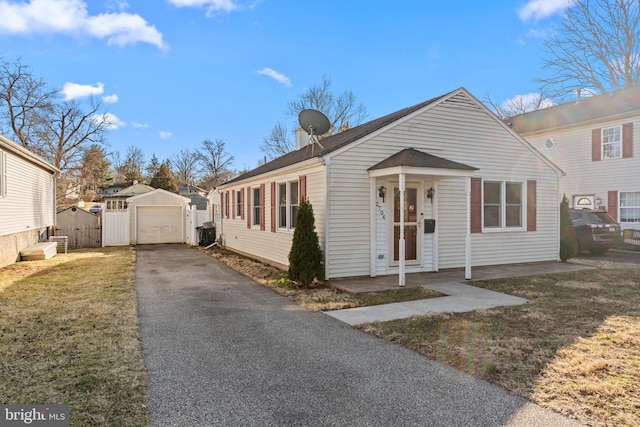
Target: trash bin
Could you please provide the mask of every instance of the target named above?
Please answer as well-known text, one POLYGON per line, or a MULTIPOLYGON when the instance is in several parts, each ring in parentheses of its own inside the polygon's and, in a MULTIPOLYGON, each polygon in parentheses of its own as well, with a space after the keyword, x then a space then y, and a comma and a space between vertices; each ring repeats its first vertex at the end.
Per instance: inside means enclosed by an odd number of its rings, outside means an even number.
POLYGON ((208 221, 203 223, 202 227, 197 227, 199 234, 199 245, 205 247, 215 243, 216 239, 216 225, 212 222, 208 221))

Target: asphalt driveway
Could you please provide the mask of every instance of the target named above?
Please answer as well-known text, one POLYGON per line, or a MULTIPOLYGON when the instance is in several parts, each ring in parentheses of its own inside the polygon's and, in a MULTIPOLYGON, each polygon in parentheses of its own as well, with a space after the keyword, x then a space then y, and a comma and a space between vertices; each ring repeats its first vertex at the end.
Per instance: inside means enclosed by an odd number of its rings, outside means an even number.
POLYGON ((477 380, 401 347, 358 331, 329 316, 303 309, 195 249, 180 245, 137 245, 135 278, 143 353, 148 372, 148 407, 151 424, 156 426, 435 426, 574 425, 572 421, 530 403, 486 382, 477 380))

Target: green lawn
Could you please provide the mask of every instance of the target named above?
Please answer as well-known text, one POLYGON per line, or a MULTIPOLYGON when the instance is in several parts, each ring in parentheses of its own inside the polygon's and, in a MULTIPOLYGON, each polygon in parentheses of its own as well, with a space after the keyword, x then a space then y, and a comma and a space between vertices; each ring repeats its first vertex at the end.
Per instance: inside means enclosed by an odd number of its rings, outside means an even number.
POLYGON ((70 404, 70 425, 75 426, 144 426, 148 424, 146 406, 146 376, 138 335, 135 291, 133 286, 135 253, 130 247, 117 247, 74 251, 43 261, 22 262, 0 269, 0 367, 2 374, 0 385, 0 402, 5 403, 42 404, 70 404))

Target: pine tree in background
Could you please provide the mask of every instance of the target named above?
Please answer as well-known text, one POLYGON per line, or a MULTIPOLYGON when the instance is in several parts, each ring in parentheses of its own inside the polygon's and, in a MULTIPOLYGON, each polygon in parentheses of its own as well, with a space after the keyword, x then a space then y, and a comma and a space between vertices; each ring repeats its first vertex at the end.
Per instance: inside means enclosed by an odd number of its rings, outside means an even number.
POLYGON ((568 199, 567 199, 565 194, 560 206, 560 258, 562 263, 578 254, 578 244, 576 235, 570 215, 568 199))
POLYGON ((163 163, 160 167, 158 171, 151 180, 150 185, 155 188, 160 188, 170 192, 178 194, 179 192, 178 186, 166 163, 163 163))
POLYGON ((294 232, 291 250, 289 254, 289 278, 303 285, 307 286, 311 284, 315 278, 322 280, 324 276, 323 272, 322 259, 323 259, 318 236, 315 230, 315 223, 312 205, 303 199, 300 204, 297 216, 297 220, 294 232))

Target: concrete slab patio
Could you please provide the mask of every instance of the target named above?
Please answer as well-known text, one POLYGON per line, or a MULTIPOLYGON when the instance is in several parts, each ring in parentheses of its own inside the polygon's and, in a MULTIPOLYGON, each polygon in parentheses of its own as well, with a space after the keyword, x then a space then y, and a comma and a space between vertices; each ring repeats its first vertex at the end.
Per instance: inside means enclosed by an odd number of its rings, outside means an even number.
MULTIPOLYGON (((474 267, 472 271, 472 280, 486 280, 502 278, 569 272, 587 269, 593 269, 594 267, 572 263, 548 262, 539 262, 505 265, 474 267)), ((398 288, 398 275, 387 275, 374 277, 362 277, 339 279, 330 279, 329 284, 334 287, 351 293, 372 292, 398 288)), ((464 269, 451 269, 438 272, 431 272, 411 273, 406 275, 406 286, 410 287, 461 282, 465 283, 464 269)))

